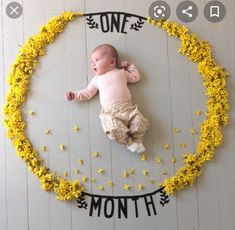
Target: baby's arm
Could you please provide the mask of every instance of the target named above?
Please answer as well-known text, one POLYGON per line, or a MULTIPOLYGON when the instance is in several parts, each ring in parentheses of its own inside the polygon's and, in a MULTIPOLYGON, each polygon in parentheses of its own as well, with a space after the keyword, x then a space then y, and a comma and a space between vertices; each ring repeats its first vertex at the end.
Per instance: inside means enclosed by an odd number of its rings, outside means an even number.
POLYGON ((127 82, 130 83, 134 83, 139 81, 140 79, 140 74, 137 68, 133 63, 129 63, 128 61, 122 61, 121 63, 121 67, 125 69, 125 71, 127 78, 127 82))
POLYGON ((65 93, 65 97, 70 101, 71 100, 77 100, 82 101, 89 100, 93 97, 94 97, 97 92, 98 92, 98 89, 96 81, 96 77, 94 77, 87 87, 88 88, 83 89, 79 91, 71 92, 70 91, 65 93))

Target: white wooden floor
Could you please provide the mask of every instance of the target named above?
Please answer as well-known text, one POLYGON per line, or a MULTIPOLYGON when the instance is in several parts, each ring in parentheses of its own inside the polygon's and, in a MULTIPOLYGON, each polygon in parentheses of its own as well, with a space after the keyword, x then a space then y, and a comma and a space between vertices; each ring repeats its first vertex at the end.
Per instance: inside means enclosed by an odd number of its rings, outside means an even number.
MULTIPOLYGON (((205 116, 197 116, 193 113, 198 109, 204 112, 206 99, 200 76, 194 63, 189 63, 185 57, 177 53, 180 41, 167 37, 164 31, 158 30, 146 23, 139 32, 130 31, 126 34, 118 33, 103 33, 99 30, 89 29, 83 17, 71 23, 52 45, 48 47, 47 54, 40 61, 40 65, 33 77, 27 102, 23 108, 28 126, 28 135, 36 148, 47 146, 47 152, 41 152, 46 164, 54 171, 61 173, 67 171, 70 179, 81 179, 85 176, 89 179, 85 184, 89 193, 104 195, 125 196, 148 193, 157 189, 157 184, 174 173, 182 164, 181 153, 195 151, 199 135, 192 135, 189 130, 194 127, 197 131, 205 116), (90 67, 90 54, 96 45, 109 42, 118 49, 120 56, 133 62, 139 67, 142 75, 142 81, 130 87, 134 101, 149 120, 151 125, 146 135, 145 142, 148 157, 147 161, 141 161, 138 155, 132 154, 108 139, 103 133, 98 117, 100 109, 98 97, 86 103, 68 102, 63 97, 64 91, 81 89, 86 86, 93 76, 90 67), (135 174, 124 179, 121 172, 135 168, 135 174), (96 150, 101 153, 101 158, 94 158, 91 153, 96 150), (144 191, 137 191, 136 186, 140 183, 145 186, 144 191), (106 170, 104 176, 97 173, 99 166, 106 170), (75 134, 71 129, 77 124, 81 130, 75 134), (131 191, 125 191, 122 187, 125 183, 131 186, 131 191), (159 156, 163 160, 163 164, 158 164, 153 160, 159 156), (66 146, 66 151, 61 152, 58 147, 61 143, 66 146), (173 134, 172 130, 175 126, 181 130, 178 134, 173 134), (44 135, 44 129, 51 128, 51 135, 44 135), (35 116, 27 116, 29 110, 35 111, 35 116), (170 144, 170 150, 164 150, 163 144, 170 144), (77 168, 81 171, 77 176, 72 171, 77 168), (148 170, 149 176, 142 175, 143 169, 148 170), (109 187, 106 181, 113 181, 114 187, 109 187), (180 148, 178 143, 186 143, 186 148, 180 148), (173 156, 177 158, 175 165, 170 161, 173 156), (77 162, 79 158, 85 162, 82 166, 77 162), (104 185, 104 191, 99 191, 99 185, 104 185), (91 183, 90 178, 95 178, 97 183, 91 183), (168 175, 163 175, 162 170, 167 170, 168 175), (149 183, 149 179, 154 179, 154 185, 149 183)), ((189 230, 230 230, 235 229, 234 215, 235 211, 235 166, 234 125, 235 113, 234 109, 235 37, 235 3, 231 0, 222 1, 228 10, 223 21, 217 24, 210 23, 203 17, 203 8, 207 1, 200 1, 197 5, 199 9, 199 16, 194 22, 186 24, 190 30, 198 34, 201 38, 209 40, 213 46, 215 59, 231 73, 228 83, 231 108, 229 125, 223 129, 224 138, 221 147, 216 151, 215 158, 204 167, 204 172, 194 187, 181 192, 170 198, 170 203, 162 207, 157 205, 157 215, 148 216, 144 206, 139 207, 140 215, 137 219, 130 208, 128 218, 118 218, 116 214, 111 218, 105 218, 102 209, 100 217, 96 215, 90 216, 87 210, 77 208, 76 202, 67 202, 56 201, 54 193, 47 193, 41 190, 39 181, 30 173, 22 161, 17 158, 14 149, 5 137, 5 131, 1 123, 0 128, 0 230, 41 230, 110 229, 189 230)), ((4 104, 4 96, 8 89, 7 80, 7 73, 18 52, 19 46, 25 43, 27 37, 37 33, 39 26, 46 23, 48 19, 67 10, 84 12, 117 11, 127 12, 147 17, 149 5, 154 1, 115 0, 50 0, 20 0, 24 11, 19 19, 10 19, 5 12, 6 5, 11 1, 0 0, 0 106, 4 104)), ((172 10, 170 19, 179 22, 174 10, 181 1, 168 1, 172 10)))

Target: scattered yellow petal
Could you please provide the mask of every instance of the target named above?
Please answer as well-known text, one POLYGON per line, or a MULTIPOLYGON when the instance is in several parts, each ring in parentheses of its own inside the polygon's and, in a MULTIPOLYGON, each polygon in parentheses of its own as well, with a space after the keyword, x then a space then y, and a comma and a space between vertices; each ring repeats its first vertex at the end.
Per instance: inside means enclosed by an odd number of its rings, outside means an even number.
POLYGON ((156 181, 152 178, 149 178, 149 182, 152 186, 155 182, 156 181))
POLYGON ((95 177, 94 179, 93 177, 89 180, 93 183, 96 183, 95 177))
POLYGON ((80 173, 79 169, 74 169, 73 172, 75 174, 79 174, 80 173))
POLYGON ((193 128, 189 130, 191 131, 190 132, 193 134, 197 133, 195 132, 197 131, 193 128))
POLYGON ((68 177, 68 172, 66 170, 64 173, 65 178, 66 177, 68 177))
POLYGON ((112 181, 108 181, 107 183, 109 187, 113 187, 114 185, 112 181))
POLYGON ((97 171, 97 173, 102 174, 104 174, 104 169, 102 168, 98 168, 97 171))
POLYGON ((168 174, 167 170, 163 170, 162 173, 163 175, 167 175, 168 174))
POLYGON ((127 178, 129 176, 129 172, 128 174, 127 170, 125 170, 122 172, 122 176, 125 178, 127 178))
POLYGON ((99 152, 95 151, 92 153, 93 157, 97 157, 96 158, 101 156, 101 154, 99 152))
POLYGON ((48 134, 52 131, 50 129, 46 129, 44 132, 46 134, 48 134))
POLYGON ((138 190, 140 191, 144 189, 144 185, 142 184, 138 184, 137 187, 138 190))
POLYGON ((71 129, 75 132, 77 132, 81 129, 77 126, 75 126, 71 129))
POLYGON ((84 163, 84 161, 83 160, 79 158, 78 160, 77 158, 77 162, 81 165, 85 164, 84 163))
POLYGON ((146 154, 142 154, 140 158, 142 162, 143 161, 146 161, 147 159, 147 158, 146 154))
POLYGON ((143 169, 142 172, 143 175, 147 176, 149 174, 148 170, 143 169))
POLYGON ((41 146, 40 149, 41 151, 45 152, 47 150, 46 146, 41 146))
POLYGON ((163 147, 166 151, 167 150, 170 148, 170 145, 168 144, 164 144, 163 147))
POLYGON ((130 185, 128 184, 124 184, 123 187, 123 189, 129 191, 130 189, 130 185))
POLYGON ((174 157, 172 157, 171 160, 172 163, 176 163, 176 158, 174 157))
POLYGON ((172 131, 173 129, 173 133, 179 133, 180 129, 178 128, 173 128, 172 131))
POLYGON ((181 148, 187 147, 186 146, 186 144, 184 143, 180 143, 177 145, 181 148))
POLYGON ((135 169, 134 168, 130 168, 128 171, 128 175, 129 174, 135 175, 135 169))
POLYGON ((101 185, 97 188, 101 191, 105 190, 104 189, 104 186, 102 185, 101 185))
POLYGON ((60 150, 63 151, 64 151, 66 147, 64 146, 66 145, 60 144, 59 147, 60 150))
POLYGON ((31 110, 28 112, 28 115, 32 115, 31 116, 35 115, 35 112, 31 110))
POLYGON ((156 163, 162 163, 162 159, 160 157, 156 157, 155 160, 156 163))
POLYGON ((199 116, 203 113, 199 110, 197 110, 193 113, 195 113, 195 115, 199 116))
POLYGON ((87 177, 85 176, 82 177, 82 182, 87 182, 87 177))

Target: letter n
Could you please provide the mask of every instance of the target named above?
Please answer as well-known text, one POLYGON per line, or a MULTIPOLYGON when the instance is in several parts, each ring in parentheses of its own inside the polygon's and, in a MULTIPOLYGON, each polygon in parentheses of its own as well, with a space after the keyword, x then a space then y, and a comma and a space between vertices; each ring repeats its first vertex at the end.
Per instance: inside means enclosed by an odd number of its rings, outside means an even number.
POLYGON ((122 212, 126 219, 128 217, 128 213, 127 200, 128 199, 124 198, 124 204, 121 200, 121 199, 122 198, 118 199, 118 217, 120 220, 121 216, 121 214, 122 212))

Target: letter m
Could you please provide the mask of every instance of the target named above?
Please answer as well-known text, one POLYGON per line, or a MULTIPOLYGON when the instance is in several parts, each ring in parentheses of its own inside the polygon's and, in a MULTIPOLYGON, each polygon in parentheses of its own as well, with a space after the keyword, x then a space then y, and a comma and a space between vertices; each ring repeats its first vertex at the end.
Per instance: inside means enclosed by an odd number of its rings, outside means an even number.
POLYGON ((97 214, 98 218, 100 216, 101 208, 102 201, 102 197, 99 197, 97 201, 96 202, 95 197, 92 196, 91 203, 90 207, 89 216, 92 216, 93 214, 93 210, 99 209, 98 210, 98 216, 97 214))

